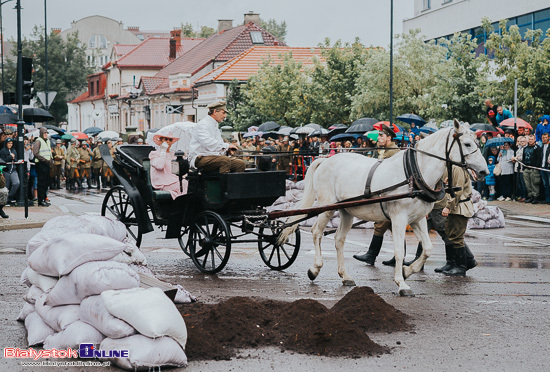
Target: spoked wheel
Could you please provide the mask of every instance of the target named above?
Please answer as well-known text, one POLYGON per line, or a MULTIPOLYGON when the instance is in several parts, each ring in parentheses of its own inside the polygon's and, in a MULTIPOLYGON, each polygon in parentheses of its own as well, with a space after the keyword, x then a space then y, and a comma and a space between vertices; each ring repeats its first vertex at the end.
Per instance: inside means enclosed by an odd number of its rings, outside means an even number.
POLYGON ((113 215, 118 220, 124 223, 128 232, 128 236, 135 241, 136 246, 140 246, 142 238, 142 233, 139 228, 135 212, 135 209, 127 193, 123 187, 118 185, 109 190, 106 195, 102 204, 101 213, 102 216, 106 216, 113 215))
POLYGON ((220 215, 214 212, 208 211, 204 211, 197 216, 190 228, 189 242, 188 244, 190 256, 198 269, 205 273, 213 274, 218 272, 224 268, 228 261, 231 249, 231 236, 229 227, 220 215))
POLYGON ((190 256, 189 247, 189 242, 191 241, 190 236, 190 227, 184 225, 181 229, 180 235, 178 238, 178 242, 181 248, 185 255, 190 256))
POLYGON ((300 230, 296 229, 294 233, 289 236, 284 244, 280 245, 277 241, 281 232, 278 228, 274 229, 264 228, 260 228, 259 233, 258 247, 261 258, 268 267, 274 270, 283 270, 291 266, 298 256, 300 245, 300 230))

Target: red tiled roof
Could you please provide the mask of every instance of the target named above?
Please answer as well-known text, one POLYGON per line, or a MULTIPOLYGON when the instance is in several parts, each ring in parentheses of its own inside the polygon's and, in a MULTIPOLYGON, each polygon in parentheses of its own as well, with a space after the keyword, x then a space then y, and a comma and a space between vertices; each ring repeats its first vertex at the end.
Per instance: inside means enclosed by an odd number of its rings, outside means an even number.
POLYGON ((223 32, 214 34, 198 45, 173 61, 156 74, 155 77, 168 78, 171 74, 183 73, 194 74, 208 64, 214 61, 226 61, 236 56, 254 46, 250 37, 250 31, 258 31, 262 33, 265 45, 273 45, 277 43, 284 46, 287 45, 278 40, 272 35, 252 22, 223 32))
POLYGON ((151 77, 147 77, 143 76, 142 78, 141 76, 141 84, 147 95, 148 95, 152 94, 155 89, 156 89, 164 83, 167 83, 168 79, 162 78, 151 77))
POLYGON ((87 91, 73 100, 68 103, 79 103, 88 101, 103 100, 105 97, 105 93, 92 96, 89 96, 89 92, 87 91))
POLYGON ((115 44, 114 46, 113 44, 113 49, 117 56, 120 57, 124 56, 126 54, 132 50, 137 46, 136 44, 132 45, 124 44, 115 44))
POLYGON ((247 81, 250 76, 257 73, 263 61, 269 58, 272 65, 282 64, 282 56, 292 53, 293 59, 302 63, 302 69, 313 65, 313 59, 316 57, 323 62, 324 59, 321 54, 321 49, 317 48, 307 48, 271 46, 255 46, 227 62, 211 72, 195 81, 195 85, 202 85, 214 81, 231 81, 235 79, 242 81, 247 81))
MULTIPOLYGON (((170 62, 169 56, 170 46, 170 38, 148 38, 118 60, 114 63, 121 69, 128 68, 155 69, 160 69, 170 62)), ((182 43, 176 47, 176 57, 177 57, 183 54, 186 47, 189 48, 201 42, 196 40, 182 40, 182 43)))

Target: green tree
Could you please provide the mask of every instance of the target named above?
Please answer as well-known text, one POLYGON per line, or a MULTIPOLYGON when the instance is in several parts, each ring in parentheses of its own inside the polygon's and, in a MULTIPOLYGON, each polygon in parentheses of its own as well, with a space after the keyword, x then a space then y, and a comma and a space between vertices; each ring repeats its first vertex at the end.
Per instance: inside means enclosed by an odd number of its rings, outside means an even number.
POLYGON ((194 30, 193 26, 189 23, 184 23, 186 24, 182 24, 181 28, 183 37, 192 38, 207 38, 215 33, 216 31, 214 28, 206 26, 201 26, 198 30, 194 30))
POLYGON ((309 102, 311 114, 311 120, 326 127, 336 123, 350 123, 352 99, 358 89, 356 85, 359 74, 359 66, 365 64, 369 55, 368 50, 361 45, 358 39, 351 45, 347 44, 343 45, 339 40, 331 48, 330 40, 326 39, 324 45, 321 45, 323 60, 319 59, 314 60, 314 68, 310 71, 311 83, 309 90, 309 102))
MULTIPOLYGON (((407 34, 397 35, 396 52, 394 58, 394 82, 393 86, 394 106, 394 116, 406 113, 414 113, 422 116, 427 114, 428 110, 432 104, 430 94, 431 89, 438 83, 435 72, 436 66, 444 60, 446 53, 445 48, 436 44, 432 41, 425 43, 419 34, 419 30, 412 30, 407 34)), ((357 93, 352 99, 352 119, 367 116, 385 120, 389 120, 389 77, 390 73, 389 62, 390 58, 388 50, 377 50, 361 68, 357 82, 357 93)))
POLYGON ((278 22, 274 19, 270 19, 266 21, 261 19, 260 20, 260 25, 263 29, 267 31, 273 35, 279 40, 284 42, 287 34, 287 29, 286 21, 282 21, 281 23, 278 22))
MULTIPOLYGON (((68 110, 67 101, 87 86, 87 76, 92 73, 92 69, 88 66, 84 46, 79 46, 80 42, 76 33, 68 35, 67 40, 58 35, 51 33, 48 37, 48 91, 56 91, 57 95, 48 110, 54 117, 57 123, 66 120, 68 110)), ((45 91, 45 43, 43 27, 35 27, 29 39, 25 37, 22 41, 22 56, 33 57, 33 78, 35 91, 45 91)), ((15 91, 16 63, 12 61, 7 61, 5 70, 6 86, 6 91, 15 91)))
POLYGON ((488 87, 488 81, 489 77, 487 61, 485 55, 476 56, 475 50, 478 44, 473 40, 469 34, 456 33, 450 40, 442 39, 437 43, 447 49, 447 59, 438 64, 435 70, 436 76, 436 82, 430 93, 432 103, 425 111, 428 117, 440 120, 455 118, 472 123, 484 121, 485 114, 481 108, 485 99, 485 94, 488 87))
POLYGON ((292 52, 284 55, 278 55, 282 62, 281 64, 274 64, 271 58, 264 60, 257 74, 249 78, 248 83, 242 88, 243 104, 238 107, 240 120, 238 124, 239 128, 248 127, 262 121, 270 120, 275 121, 282 125, 294 126, 309 122, 310 116, 308 105, 308 78, 301 70, 302 64, 293 59, 292 52))

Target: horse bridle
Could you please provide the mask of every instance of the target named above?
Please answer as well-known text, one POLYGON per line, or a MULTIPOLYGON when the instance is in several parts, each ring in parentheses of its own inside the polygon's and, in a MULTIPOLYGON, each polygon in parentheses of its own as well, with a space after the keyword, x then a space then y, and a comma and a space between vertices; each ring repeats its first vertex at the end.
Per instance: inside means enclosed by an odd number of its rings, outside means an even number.
POLYGON ((455 131, 452 135, 453 139, 450 145, 449 144, 451 134, 450 132, 446 139, 445 158, 416 148, 410 148, 415 151, 423 154, 446 162, 448 178, 448 191, 450 195, 454 198, 456 195, 454 191, 452 186, 453 182, 452 173, 452 166, 454 165, 463 168, 467 167, 465 158, 480 150, 477 145, 475 150, 465 155, 464 154, 460 138, 464 133, 458 133, 455 131), (457 144, 460 153, 461 159, 460 163, 455 161, 450 158, 450 156, 452 149, 455 144, 457 144))

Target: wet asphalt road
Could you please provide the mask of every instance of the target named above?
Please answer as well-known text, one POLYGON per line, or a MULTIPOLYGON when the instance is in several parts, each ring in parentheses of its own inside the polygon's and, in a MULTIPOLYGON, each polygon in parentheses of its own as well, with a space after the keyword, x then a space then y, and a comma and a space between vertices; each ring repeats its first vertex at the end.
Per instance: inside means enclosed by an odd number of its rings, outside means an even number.
MULTIPOLYGON (((412 298, 400 298, 395 294, 397 287, 393 281, 393 270, 379 263, 392 255, 391 234, 386 234, 383 249, 375 267, 368 267, 351 258, 354 253, 365 250, 373 230, 354 230, 349 234, 345 249, 346 267, 359 286, 370 286, 389 303, 410 316, 415 328, 409 332, 368 334, 373 340, 392 349, 391 354, 370 358, 353 359, 307 356, 280 351, 274 348, 244 350, 239 357, 230 361, 191 362, 188 371, 255 371, 259 370, 294 371, 404 370, 421 371, 442 370, 459 371, 472 370, 495 371, 547 371, 550 364, 550 223, 544 218, 534 222, 525 208, 525 218, 507 216, 505 229, 468 231, 467 240, 479 263, 465 278, 450 278, 434 273, 433 269, 444 263, 443 242, 434 234, 430 234, 435 247, 424 271, 409 278, 408 282, 416 296, 412 298)), ((350 287, 343 287, 337 273, 333 241, 330 237, 323 240, 324 266, 315 283, 308 281, 306 271, 313 261, 313 246, 309 232, 302 233, 302 248, 296 263, 284 272, 271 271, 262 263, 255 244, 234 245, 228 266, 216 276, 201 275, 191 261, 180 250, 176 240, 164 240, 159 230, 144 236, 142 250, 147 256, 149 267, 163 280, 183 285, 202 301, 212 303, 234 296, 249 296, 290 301, 302 298, 313 298, 330 307, 349 291, 350 287)), ((0 315, 2 348, 10 346, 26 347, 24 325, 14 321, 23 303, 24 287, 19 284, 19 277, 26 264, 24 252, 27 241, 38 229, 0 232, 0 250, 3 267, 0 315)), ((63 191, 50 194, 53 201, 69 214, 99 213, 102 194, 67 194, 63 191)), ((2 359, 0 370, 45 370, 19 367, 18 361, 2 359)), ((410 254, 415 250, 416 240, 412 233, 407 233, 410 254)), ((108 370, 112 368, 83 368, 82 370, 108 370)))

